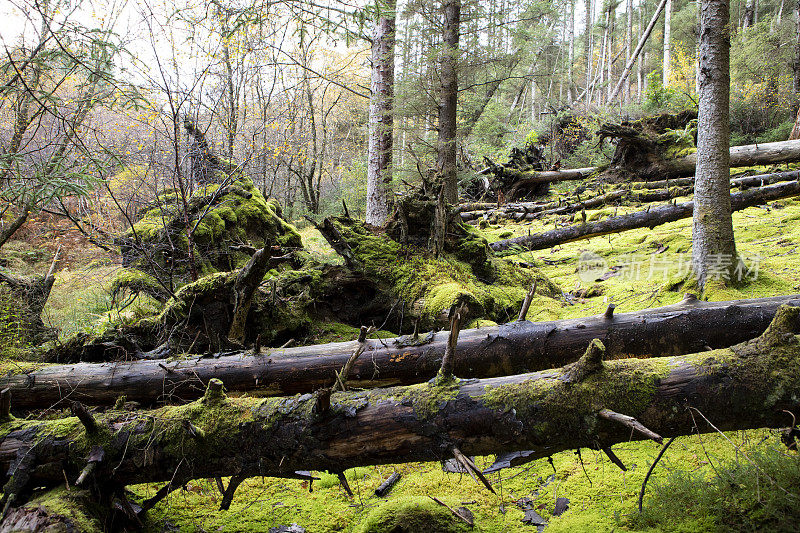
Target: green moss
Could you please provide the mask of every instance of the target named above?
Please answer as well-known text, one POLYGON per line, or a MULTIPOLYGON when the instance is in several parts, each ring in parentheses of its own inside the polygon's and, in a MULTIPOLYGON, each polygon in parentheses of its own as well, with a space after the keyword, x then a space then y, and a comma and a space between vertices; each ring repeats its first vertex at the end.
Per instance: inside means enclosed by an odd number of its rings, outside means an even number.
POLYGON ((435 379, 430 382, 407 387, 402 397, 402 401, 411 403, 417 416, 424 419, 429 419, 435 416, 438 412, 447 402, 456 398, 458 394, 460 385, 458 379, 451 379, 445 380, 439 379, 435 379))
POLYGON ((356 530, 360 533, 417 533, 423 531, 441 533, 452 533, 468 531, 468 527, 464 522, 457 519, 448 509, 425 497, 402 497, 391 499, 370 512, 356 530))
MULTIPOLYGON (((196 189, 188 199, 189 213, 188 227, 192 230, 196 268, 203 273, 232 270, 242 266, 250 258, 246 254, 230 251, 231 246, 245 243, 257 248, 268 246, 279 246, 283 248, 301 248, 302 242, 296 228, 281 218, 279 209, 274 201, 267 201, 249 179, 242 178, 229 184, 224 192, 219 191, 219 185, 210 185, 196 189)), ((169 263, 178 267, 178 274, 185 273, 188 263, 188 242, 187 225, 181 205, 174 193, 159 196, 159 207, 146 211, 143 216, 125 235, 128 239, 141 241, 145 248, 151 247, 151 259, 164 268, 169 263)), ((134 266, 144 270, 152 269, 151 263, 139 257, 132 251, 124 251, 131 259, 134 266)))
POLYGON ((51 525, 47 527, 47 532, 56 533, 62 531, 75 531, 83 533, 99 533, 105 530, 101 522, 97 517, 103 513, 98 504, 92 504, 92 498, 88 491, 75 488, 60 487, 46 491, 34 496, 24 507, 28 509, 42 508, 47 514, 51 525))
MULTIPOLYGON (((358 338, 361 329, 346 324, 335 322, 329 322, 319 323, 315 322, 312 326, 306 339, 304 344, 321 344, 335 342, 351 341, 358 338)), ((389 338, 396 337, 396 334, 383 330, 379 330, 370 335, 371 338, 389 338)))
POLYGON ((403 245, 382 235, 376 235, 361 225, 343 221, 336 221, 338 229, 353 250, 353 255, 363 264, 368 276, 385 284, 411 308, 419 309, 429 325, 444 315, 453 305, 466 304, 468 317, 484 317, 495 322, 506 322, 515 318, 521 304, 534 281, 538 282, 538 294, 545 296, 561 295, 560 289, 535 268, 520 265, 509 260, 487 256, 487 241, 473 227, 465 230, 467 234, 455 252, 435 258, 425 250, 403 245))

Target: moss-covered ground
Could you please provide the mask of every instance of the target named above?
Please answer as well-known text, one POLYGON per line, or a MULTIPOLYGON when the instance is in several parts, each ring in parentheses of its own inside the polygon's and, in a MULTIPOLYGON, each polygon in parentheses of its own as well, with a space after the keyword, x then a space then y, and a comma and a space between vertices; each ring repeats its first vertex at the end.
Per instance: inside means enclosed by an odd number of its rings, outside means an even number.
MULTIPOLYGON (((756 430, 678 437, 660 461, 647 485, 642 515, 638 513, 637 502, 642 480, 661 447, 651 442, 631 442, 613 447, 629 471, 623 472, 600 451, 563 452, 554 456, 552 465, 545 459, 489 475, 498 494, 491 494, 465 474, 444 473, 439 463, 415 463, 357 468, 346 473, 355 496, 349 499, 335 476, 320 472, 321 480, 313 483, 296 480, 250 479, 241 486, 229 512, 218 511, 220 495, 213 480, 195 480, 151 511, 151 530, 175 528, 185 531, 266 531, 271 527, 296 523, 313 532, 344 531, 391 531, 391 517, 404 516, 408 507, 423 513, 433 512, 425 500, 435 496, 454 509, 464 505, 474 513, 476 531, 536 531, 534 526, 522 523, 525 513, 517 502, 528 497, 534 510, 550 523, 545 531, 796 531, 800 512, 800 459, 795 452, 787 451, 774 431, 756 430), (403 476, 386 498, 375 497, 374 489, 395 470, 403 476), (551 516, 558 497, 570 498, 569 509, 559 517, 551 516)), ((528 320, 547 320, 600 314, 612 301, 621 312, 678 302, 686 291, 697 292, 684 268, 690 254, 690 219, 659 226, 566 244, 553 249, 526 253, 517 258, 532 263, 566 291, 562 299, 536 298, 528 314, 528 320), (580 255, 586 251, 600 256, 604 281, 595 281, 580 272, 580 255)), ((751 279, 728 289, 713 283, 703 298, 714 300, 762 297, 800 292, 800 199, 789 199, 747 209, 733 215, 739 253, 748 260, 751 279)), ((490 225, 481 231, 491 241, 554 228, 555 223, 574 223, 552 217, 521 224, 507 223, 490 225)), ((338 260, 312 229, 300 231, 306 241, 313 242, 313 254, 320 259, 338 260)), ((418 531, 444 531, 461 527, 455 517, 447 523, 447 510, 418 531)), ((643 208, 638 205, 621 205, 587 212, 590 221, 643 208)), ((557 185, 552 194, 568 197, 574 185, 557 185)), ((143 496, 154 494, 157 486, 138 486, 134 490, 143 496)), ((492 456, 475 459, 480 468, 492 464, 492 456)))
MULTIPOLYGON (((196 480, 171 495, 150 512, 150 531, 268 531, 270 527, 297 523, 310 532, 392 530, 392 518, 408 516, 402 523, 413 524, 414 508, 431 516, 429 524, 448 524, 417 531, 459 530, 460 526, 445 508, 437 509, 428 496, 437 497, 452 508, 463 506, 474 512, 476 531, 536 531, 534 526, 521 523, 525 513, 516 502, 529 497, 536 512, 550 522, 546 531, 796 531, 800 512, 800 460, 794 452, 786 451, 775 433, 767 429, 681 437, 672 444, 649 481, 641 516, 637 510, 638 494, 645 474, 660 448, 652 442, 631 442, 613 447, 629 470, 623 473, 600 451, 563 452, 554 456, 552 465, 545 459, 489 475, 498 494, 490 494, 467 475, 444 473, 439 463, 415 463, 358 468, 345 472, 356 496, 349 499, 333 474, 315 473, 322 479, 311 484, 300 480, 250 479, 241 485, 229 511, 218 511, 221 497, 213 480, 196 480), (386 498, 377 498, 372 491, 395 470, 404 476, 386 498), (570 498, 569 510, 559 517, 551 517, 557 497, 570 498)), ((527 318, 534 321, 586 316, 603 312, 610 302, 621 312, 674 303, 694 288, 684 270, 690 251, 690 219, 664 225, 570 243, 548 250, 525 253, 516 258, 531 263, 565 291, 561 298, 535 297, 527 318), (593 253, 605 279, 599 282, 580 273, 581 253, 593 253)), ((703 296, 711 301, 800 293, 800 200, 791 198, 733 214, 738 250, 758 272, 752 280, 727 289, 715 283, 703 296)), ((96 327, 109 305, 107 289, 118 267, 104 263, 60 272, 44 317, 46 323, 76 330, 96 327)), ((581 222, 580 214, 573 217, 555 217, 523 223, 490 224, 480 231, 490 241, 551 229, 557 224, 581 222)), ((300 230, 305 246, 318 261, 332 264, 340 261, 314 229, 300 230)), ((15 272, 32 261, 46 264, 50 258, 35 258, 35 251, 12 245, 1 252, 15 272)), ((318 329, 309 340, 316 342, 352 339, 356 329, 332 324, 318 329)), ((587 211, 588 221, 642 209, 638 204, 587 211)), ((553 196, 570 197, 574 184, 554 186, 553 196)), ((158 485, 132 487, 142 498, 154 494, 158 485)), ((479 467, 489 466, 493 457, 476 458, 479 467)))

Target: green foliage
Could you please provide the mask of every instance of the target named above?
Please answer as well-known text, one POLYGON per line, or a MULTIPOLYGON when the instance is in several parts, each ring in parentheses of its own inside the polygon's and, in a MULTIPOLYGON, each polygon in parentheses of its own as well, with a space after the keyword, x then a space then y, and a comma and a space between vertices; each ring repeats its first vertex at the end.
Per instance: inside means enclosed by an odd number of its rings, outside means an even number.
POLYGON ((661 70, 653 70, 647 76, 647 82, 644 97, 643 108, 649 112, 659 112, 663 111, 676 112, 693 107, 696 105, 688 95, 671 86, 664 86, 661 77, 661 70))
POLYGON ((755 449, 724 460, 716 468, 713 476, 688 470, 673 471, 664 479, 655 481, 651 487, 652 498, 645 507, 641 515, 634 515, 629 523, 639 529, 677 522, 675 531, 795 531, 800 517, 800 457, 774 445, 755 449))

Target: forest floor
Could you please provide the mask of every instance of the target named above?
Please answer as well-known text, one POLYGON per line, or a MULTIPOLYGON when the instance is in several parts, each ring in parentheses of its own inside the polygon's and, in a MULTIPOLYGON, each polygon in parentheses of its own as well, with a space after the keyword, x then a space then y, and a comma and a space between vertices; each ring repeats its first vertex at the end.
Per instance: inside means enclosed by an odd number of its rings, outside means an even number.
MULTIPOLYGON (((782 445, 775 430, 752 430, 721 434, 710 433, 679 438, 669 448, 648 483, 641 515, 636 505, 643 478, 661 447, 653 442, 631 442, 615 446, 614 451, 628 468, 624 473, 600 451, 562 452, 552 458, 502 470, 488 476, 498 494, 491 494, 466 475, 444 472, 440 463, 415 463, 356 468, 345 473, 356 496, 349 498, 334 475, 324 474, 310 487, 307 481, 254 478, 243 482, 229 511, 218 511, 221 496, 214 480, 197 480, 169 496, 150 512, 150 531, 268 531, 270 527, 297 523, 309 532, 348 531, 381 531, 375 526, 404 506, 450 515, 428 497, 435 497, 454 508, 464 506, 475 514, 475 531, 536 531, 536 526, 523 523, 526 505, 549 522, 545 531, 703 531, 740 530, 796 531, 800 512, 800 459, 782 445), (387 497, 376 497, 373 490, 395 470, 403 476, 387 497), (557 497, 569 498, 569 509, 557 518, 552 515, 557 497)), ((526 318, 532 322, 601 314, 610 302, 623 312, 676 303, 691 286, 686 266, 690 258, 691 218, 666 225, 570 243, 553 249, 526 253, 518 258, 535 264, 565 291, 562 300, 537 299, 526 318), (589 252, 604 266, 607 280, 595 281, 581 273, 581 255, 589 252)), ((711 288, 704 297, 712 301, 800 293, 800 198, 747 209, 733 215, 738 251, 748 264, 747 282, 731 288, 711 288)), ((104 290, 119 266, 100 256, 60 271, 44 318, 66 335, 89 326, 109 308, 109 296, 104 290)), ((486 227, 481 231, 491 241, 554 228, 555 218, 518 224, 511 222, 486 227)), ((2 252, 18 269, 33 268, 49 259, 35 257, 35 251, 15 242, 2 252)), ((333 262, 339 260, 313 229, 303 230, 304 245, 317 257, 333 262)), ((585 212, 588 221, 642 209, 638 204, 585 212)), ((136 494, 148 498, 158 489, 154 484, 132 487, 136 494)), ((571 185, 558 185, 550 195, 571 195, 571 185)), ((464 524, 449 520, 448 531, 467 530, 464 524)), ((479 467, 489 466, 493 457, 476 458, 479 467)))

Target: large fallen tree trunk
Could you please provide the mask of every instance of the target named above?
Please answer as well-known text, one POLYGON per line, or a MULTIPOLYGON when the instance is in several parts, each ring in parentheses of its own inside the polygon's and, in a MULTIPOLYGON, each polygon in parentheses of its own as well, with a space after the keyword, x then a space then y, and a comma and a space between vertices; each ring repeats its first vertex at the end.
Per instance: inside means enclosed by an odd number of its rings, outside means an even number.
MULTIPOLYGON (((529 374, 480 380, 439 379, 421 385, 324 396, 311 394, 289 398, 226 398, 221 380, 211 380, 203 398, 188 405, 136 412, 111 410, 95 418, 79 404, 72 405, 77 417, 48 421, 13 419, 0 426, 0 463, 5 480, 4 499, 22 503, 33 487, 52 487, 75 481, 110 492, 128 484, 165 481, 176 487, 190 479, 232 475, 232 486, 249 476, 291 476, 297 470, 327 470, 335 472, 362 465, 437 460, 460 455, 482 455, 529 449, 534 457, 544 457, 566 449, 607 447, 645 436, 618 422, 620 414, 635 417, 653 439, 702 431, 784 426, 791 420, 783 410, 800 410, 800 343, 790 332, 800 308, 783 307, 762 337, 730 348, 664 359, 602 361, 603 344, 594 339, 579 362, 562 368, 529 374)), ((232 491, 222 499, 230 502, 232 491)))
MULTIPOLYGON (((739 187, 743 188, 750 187, 758 187, 775 183, 800 179, 800 171, 795 170, 793 171, 779 172, 757 175, 736 177, 730 180, 731 188, 739 187)), ((694 175, 690 177, 652 181, 638 182, 640 181, 631 182, 631 187, 645 189, 657 189, 681 186, 693 186, 695 180, 694 175)))
MULTIPOLYGON (((767 143, 730 147, 730 164, 731 168, 759 165, 765 165, 800 161, 800 140, 791 140, 771 143, 767 143)), ((495 172, 500 172, 507 182, 513 182, 512 188, 529 187, 537 184, 584 179, 598 172, 602 171, 602 167, 592 167, 551 171, 523 171, 497 166, 502 169, 495 172)), ((684 157, 665 161, 656 169, 651 172, 646 169, 642 171, 641 175, 637 174, 637 179, 649 181, 662 177, 675 177, 688 176, 694 173, 696 165, 696 154, 690 154, 684 157)))
MULTIPOLYGON (((669 204, 621 216, 609 218, 598 222, 578 224, 536 234, 498 241, 490 244, 491 249, 496 252, 519 253, 526 251, 544 249, 577 240, 646 227, 650 228, 692 216, 694 205, 693 200, 675 205, 669 204)), ((769 201, 800 195, 800 182, 793 181, 786 183, 780 183, 731 194, 731 210, 736 211, 762 204, 769 201)))
MULTIPOLYGON (((526 372, 559 366, 577 359, 591 339, 598 338, 605 343, 610 358, 636 356, 668 356, 702 350, 707 346, 724 347, 755 337, 764 331, 780 304, 800 305, 800 294, 762 299, 719 302, 704 302, 688 296, 679 304, 640 311, 566 320, 535 323, 524 321, 499 326, 461 331, 458 340, 458 357, 455 372, 462 377, 488 377, 526 372)), ((25 409, 57 406, 76 400, 94 405, 111 405, 120 397, 145 404, 196 399, 211 378, 221 378, 231 392, 259 389, 259 394, 290 394, 310 392, 330 385, 358 346, 356 341, 276 350, 259 356, 243 352, 234 355, 178 361, 158 360, 106 363, 85 363, 49 366, 33 372, 3 377, 0 381, 0 389, 8 388, 14 395, 16 407, 25 409)), ((448 334, 444 332, 416 339, 407 337, 367 341, 363 354, 351 368, 348 385, 360 387, 374 387, 422 382, 436 375, 446 347, 448 334)))
MULTIPOLYGON (((570 204, 563 204, 563 202, 552 202, 545 204, 516 203, 499 207, 492 205, 490 209, 482 206, 482 210, 468 211, 463 209, 458 211, 463 221, 475 220, 483 215, 501 217, 517 220, 530 220, 553 214, 566 214, 610 204, 622 200, 642 203, 668 200, 693 193, 694 177, 688 177, 652 182, 631 182, 631 189, 619 189, 570 204)), ((744 189, 800 179, 800 170, 740 177, 731 179, 730 187, 744 189)))

